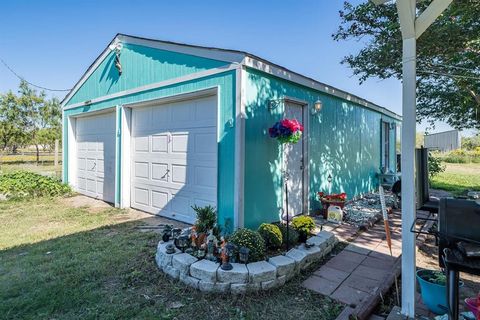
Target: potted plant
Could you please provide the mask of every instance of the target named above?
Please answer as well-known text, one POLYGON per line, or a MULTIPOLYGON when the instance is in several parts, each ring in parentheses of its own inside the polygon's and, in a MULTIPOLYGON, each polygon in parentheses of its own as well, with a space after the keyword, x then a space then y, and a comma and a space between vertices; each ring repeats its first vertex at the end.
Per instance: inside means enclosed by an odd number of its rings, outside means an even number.
MULTIPOLYGON (((432 312, 436 314, 445 314, 447 311, 447 298, 446 279, 446 275, 442 271, 422 269, 417 271, 416 276, 420 286, 421 293, 422 299, 424 303, 428 308, 432 312)), ((460 286, 463 286, 463 282, 460 281, 460 286)))
POLYGON ((197 237, 198 246, 205 242, 209 230, 213 230, 213 234, 218 237, 220 233, 220 230, 217 224, 217 213, 214 207, 209 205, 204 207, 199 207, 195 205, 191 207, 196 213, 195 231, 198 233, 198 239, 197 237))

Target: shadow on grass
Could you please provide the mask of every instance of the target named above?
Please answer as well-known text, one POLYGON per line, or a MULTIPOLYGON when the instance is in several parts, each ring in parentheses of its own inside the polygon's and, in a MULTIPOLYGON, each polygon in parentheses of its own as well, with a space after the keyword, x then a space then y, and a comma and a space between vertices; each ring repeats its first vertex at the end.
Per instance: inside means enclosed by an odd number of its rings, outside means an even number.
POLYGON ((117 224, 27 245, 23 245, 0 251, 0 315, 5 319, 129 319, 133 318, 148 319, 238 319, 242 318, 251 319, 334 319, 343 307, 329 299, 301 287, 301 282, 323 262, 315 265, 281 288, 266 292, 237 297, 226 295, 205 294, 187 287, 180 283, 165 276, 158 270, 154 261, 154 255, 160 234, 140 232, 135 226, 143 221, 139 221, 117 224))

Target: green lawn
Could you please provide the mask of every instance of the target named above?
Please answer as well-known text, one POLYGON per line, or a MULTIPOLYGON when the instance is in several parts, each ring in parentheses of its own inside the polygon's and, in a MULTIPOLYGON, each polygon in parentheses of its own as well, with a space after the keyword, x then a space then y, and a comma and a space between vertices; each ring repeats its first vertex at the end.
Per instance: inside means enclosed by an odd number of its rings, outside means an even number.
POLYGON ((7 173, 20 170, 25 170, 33 172, 50 176, 54 176, 59 178, 61 177, 62 169, 61 165, 54 166, 52 162, 37 165, 34 163, 0 163, 0 173, 7 173))
POLYGON ((445 163, 446 167, 445 172, 439 174, 431 180, 431 188, 436 189, 440 189, 452 192, 456 195, 461 195, 470 190, 480 191, 480 164, 475 163, 465 164, 457 164, 445 163))
POLYGON ((160 237, 157 233, 141 232, 134 227, 142 221, 131 221, 131 216, 125 211, 109 208, 104 209, 72 208, 60 200, 37 199, 21 202, 0 202, 0 318, 7 319, 253 319, 334 319, 341 310, 342 306, 322 296, 302 288, 300 284, 318 265, 312 267, 295 280, 280 288, 269 292, 237 297, 226 295, 208 295, 188 288, 164 276, 157 268, 154 261, 154 253, 160 237))

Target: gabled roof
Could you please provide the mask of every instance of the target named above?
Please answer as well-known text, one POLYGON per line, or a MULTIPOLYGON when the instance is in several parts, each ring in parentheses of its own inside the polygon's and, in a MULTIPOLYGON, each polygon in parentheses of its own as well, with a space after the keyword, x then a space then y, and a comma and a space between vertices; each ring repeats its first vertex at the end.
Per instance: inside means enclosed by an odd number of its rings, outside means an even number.
POLYGON ((380 112, 401 121, 401 116, 385 108, 357 96, 336 88, 295 72, 257 56, 244 51, 202 46, 152 39, 118 33, 104 50, 90 66, 80 79, 62 101, 62 107, 68 102, 111 51, 111 47, 118 42, 139 45, 169 51, 182 53, 225 62, 231 64, 237 64, 259 70, 301 85, 345 99, 362 105, 370 109, 380 112))

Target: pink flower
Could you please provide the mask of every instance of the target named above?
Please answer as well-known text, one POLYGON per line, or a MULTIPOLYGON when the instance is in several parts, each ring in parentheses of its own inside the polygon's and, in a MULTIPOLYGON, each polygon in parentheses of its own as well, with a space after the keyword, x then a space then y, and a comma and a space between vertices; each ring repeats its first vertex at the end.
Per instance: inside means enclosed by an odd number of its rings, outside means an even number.
POLYGON ((286 127, 287 128, 293 133, 297 132, 298 131, 302 131, 302 133, 304 129, 302 125, 295 119, 285 119, 281 121, 282 126, 286 127))

